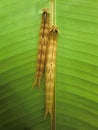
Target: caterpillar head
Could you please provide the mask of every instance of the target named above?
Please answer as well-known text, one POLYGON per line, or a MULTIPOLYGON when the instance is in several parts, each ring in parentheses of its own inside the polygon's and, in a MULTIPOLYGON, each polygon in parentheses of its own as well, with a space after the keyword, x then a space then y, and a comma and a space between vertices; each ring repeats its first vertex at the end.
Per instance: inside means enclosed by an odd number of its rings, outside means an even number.
POLYGON ((54 25, 53 24, 50 28, 50 32, 54 32, 58 33, 58 27, 54 25))

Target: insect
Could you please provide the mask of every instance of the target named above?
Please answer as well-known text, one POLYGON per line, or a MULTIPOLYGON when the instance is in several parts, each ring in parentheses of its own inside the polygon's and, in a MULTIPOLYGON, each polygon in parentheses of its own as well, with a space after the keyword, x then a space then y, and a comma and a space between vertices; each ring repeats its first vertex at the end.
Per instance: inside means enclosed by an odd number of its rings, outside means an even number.
POLYGON ((44 116, 45 120, 48 114, 49 113, 51 117, 51 119, 55 118, 53 116, 54 102, 55 96, 54 98, 55 94, 55 70, 56 54, 56 48, 58 33, 58 29, 57 27, 53 25, 50 29, 49 34, 49 40, 48 47, 47 58, 46 67, 45 82, 45 98, 46 96, 45 101, 46 106, 45 111, 45 118, 44 116))
POLYGON ((41 89, 40 85, 42 78, 45 68, 46 58, 48 41, 49 35, 49 14, 48 9, 43 9, 42 12, 42 19, 40 28, 39 39, 38 55, 37 64, 36 73, 35 77, 35 81, 33 87, 38 86, 41 91, 41 89))

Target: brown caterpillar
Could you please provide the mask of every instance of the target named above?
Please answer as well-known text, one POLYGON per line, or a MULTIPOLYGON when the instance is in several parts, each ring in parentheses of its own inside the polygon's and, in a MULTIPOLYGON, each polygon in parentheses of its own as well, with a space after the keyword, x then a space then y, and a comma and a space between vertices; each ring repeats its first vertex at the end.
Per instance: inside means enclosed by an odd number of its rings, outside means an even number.
POLYGON ((56 48, 58 33, 58 29, 57 27, 53 25, 50 29, 49 36, 48 50, 47 57, 46 69, 45 82, 45 98, 46 96, 45 100, 46 98, 45 104, 46 102, 45 114, 45 118, 44 116, 45 120, 48 114, 49 113, 51 117, 52 120, 53 118, 53 112, 54 106, 55 86, 55 70, 56 54, 56 48))
POLYGON ((49 14, 48 9, 43 9, 42 12, 42 18, 40 30, 39 37, 39 45, 38 56, 37 65, 36 74, 35 78, 34 87, 37 86, 41 89, 40 84, 43 74, 43 73, 45 69, 46 56, 47 48, 48 41, 49 31, 49 14))

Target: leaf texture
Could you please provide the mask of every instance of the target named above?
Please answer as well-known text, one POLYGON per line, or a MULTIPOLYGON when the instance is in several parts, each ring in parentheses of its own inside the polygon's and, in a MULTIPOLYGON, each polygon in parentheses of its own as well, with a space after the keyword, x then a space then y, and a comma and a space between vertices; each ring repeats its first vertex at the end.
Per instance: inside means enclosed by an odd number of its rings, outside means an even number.
POLYGON ((98 6, 98 1, 94 0, 95 1, 89 0, 81 0, 79 1, 75 0, 71 0, 61 1, 57 0, 57 23, 60 29, 60 33, 59 37, 58 46, 56 77, 56 118, 57 130, 61 129, 62 130, 66 129, 67 130, 97 130, 98 128, 98 38, 97 36, 98 32, 97 27, 98 29, 98 19, 97 15, 98 11, 97 4, 98 6))
MULTIPOLYGON (((56 130, 98 130, 98 28, 98 0, 56 0, 56 21, 60 31, 58 41, 57 49, 56 72, 56 130)), ((41 16, 40 12, 43 7, 48 7, 48 1, 44 0, 43 1, 37 0, 26 0, 22 1, 18 0, 0 0, 0 130, 23 130, 29 128, 32 130, 50 130, 51 128, 50 117, 46 121, 43 119, 44 115, 45 107, 44 80, 42 83, 42 89, 41 93, 37 88, 32 91, 32 86, 36 69, 36 63, 38 43, 38 35, 40 26, 41 16)))

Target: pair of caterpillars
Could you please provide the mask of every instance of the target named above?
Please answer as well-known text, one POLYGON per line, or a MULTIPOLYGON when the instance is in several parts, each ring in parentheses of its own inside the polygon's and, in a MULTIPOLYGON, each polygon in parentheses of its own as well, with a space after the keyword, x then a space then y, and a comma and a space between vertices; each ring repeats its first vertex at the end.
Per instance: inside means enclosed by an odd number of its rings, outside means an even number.
POLYGON ((48 114, 49 113, 51 117, 52 120, 53 118, 54 101, 55 87, 55 69, 56 53, 56 48, 58 33, 58 29, 57 27, 53 25, 50 28, 49 21, 49 13, 48 9, 43 9, 42 16, 42 20, 41 24, 39 38, 40 36, 39 41, 39 47, 38 54, 37 67, 36 74, 35 78, 34 87, 37 86, 38 86, 40 90, 41 89, 41 85, 40 84, 44 73, 45 71, 45 105, 46 103, 45 108, 45 119, 48 114))

